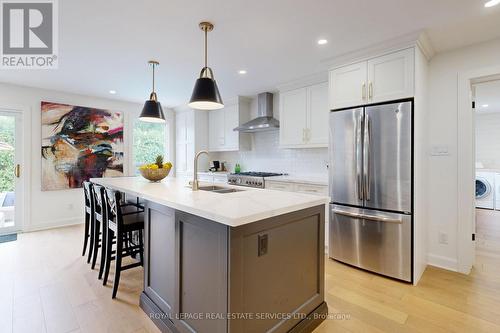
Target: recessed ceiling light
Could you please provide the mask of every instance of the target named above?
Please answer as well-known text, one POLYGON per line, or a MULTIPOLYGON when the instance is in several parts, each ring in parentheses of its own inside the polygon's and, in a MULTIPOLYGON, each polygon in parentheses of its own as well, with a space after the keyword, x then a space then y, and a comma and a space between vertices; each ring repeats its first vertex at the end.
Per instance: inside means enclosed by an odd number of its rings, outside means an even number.
POLYGON ((117 93, 115 90, 109 90, 109 93, 113 95, 117 93))
POLYGON ((500 0, 491 0, 487 2, 484 5, 484 7, 492 7, 497 5, 500 4, 500 0))
POLYGON ((486 108, 490 105, 487 104, 484 104, 480 107, 486 108))
POLYGON ((238 73, 242 75, 247 74, 247 71, 245 70, 239 70, 238 73))
POLYGON ((317 42, 318 45, 324 45, 328 43, 329 42, 325 39, 319 39, 317 42))

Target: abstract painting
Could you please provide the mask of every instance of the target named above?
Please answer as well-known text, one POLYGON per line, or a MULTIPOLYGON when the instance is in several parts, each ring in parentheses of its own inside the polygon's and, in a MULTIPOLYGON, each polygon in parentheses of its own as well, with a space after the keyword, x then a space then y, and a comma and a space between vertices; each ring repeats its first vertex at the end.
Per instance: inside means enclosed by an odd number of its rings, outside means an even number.
POLYGON ((41 150, 42 158, 42 191, 69 189, 82 187, 83 182, 92 178, 119 176, 123 175, 123 160, 124 156, 123 137, 123 113, 93 108, 46 102, 41 102, 42 146, 41 150))

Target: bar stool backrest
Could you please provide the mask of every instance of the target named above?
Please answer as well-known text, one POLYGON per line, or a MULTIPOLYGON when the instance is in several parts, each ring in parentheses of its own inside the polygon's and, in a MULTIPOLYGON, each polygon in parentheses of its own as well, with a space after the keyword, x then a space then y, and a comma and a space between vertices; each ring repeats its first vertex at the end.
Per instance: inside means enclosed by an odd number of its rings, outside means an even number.
POLYGON ((106 209, 108 218, 108 222, 115 230, 122 222, 122 214, 120 204, 122 197, 121 192, 112 189, 106 188, 105 192, 106 200, 106 209))
POLYGON ((104 220, 102 215, 105 213, 104 207, 105 209, 104 202, 105 198, 104 197, 104 187, 96 184, 94 184, 93 187, 94 200, 95 212, 95 217, 99 222, 103 222, 104 220))
POLYGON ((84 181, 83 184, 84 192, 85 204, 86 210, 91 210, 88 212, 89 214, 93 211, 94 201, 92 197, 92 190, 93 184, 87 181, 84 181))

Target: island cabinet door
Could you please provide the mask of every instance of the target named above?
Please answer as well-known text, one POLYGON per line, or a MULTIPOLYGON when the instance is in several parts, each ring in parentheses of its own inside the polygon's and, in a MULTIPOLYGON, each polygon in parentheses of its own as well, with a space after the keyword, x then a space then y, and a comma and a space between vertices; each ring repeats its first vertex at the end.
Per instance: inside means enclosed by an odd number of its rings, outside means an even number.
POLYGON ((177 251, 179 258, 177 276, 177 287, 179 295, 178 309, 175 314, 179 318, 173 322, 180 332, 199 333, 210 332, 227 333, 228 287, 228 226, 196 216, 178 211, 176 211, 176 221, 177 251))
POLYGON ((176 302, 175 279, 176 256, 175 219, 175 210, 149 202, 147 204, 147 217, 145 223, 145 266, 144 292, 156 305, 165 314, 173 314, 176 302))
POLYGON ((272 331, 278 333, 288 332, 306 317, 324 304, 324 219, 325 209, 324 205, 281 215, 231 229, 230 234, 230 296, 229 313, 246 315, 230 317, 229 331, 243 333, 272 331))

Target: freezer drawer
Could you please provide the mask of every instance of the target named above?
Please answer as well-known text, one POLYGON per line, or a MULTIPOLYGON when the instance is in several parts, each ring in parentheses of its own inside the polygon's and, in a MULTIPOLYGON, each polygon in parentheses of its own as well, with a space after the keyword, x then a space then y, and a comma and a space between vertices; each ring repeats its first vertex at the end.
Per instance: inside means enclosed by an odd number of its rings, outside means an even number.
POLYGON ((411 254, 411 240, 412 220, 411 215, 388 213, 374 210, 355 208, 337 205, 330 205, 330 233, 329 256, 339 261, 384 275, 411 282, 411 269, 412 265, 411 254))

